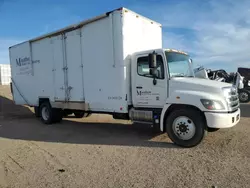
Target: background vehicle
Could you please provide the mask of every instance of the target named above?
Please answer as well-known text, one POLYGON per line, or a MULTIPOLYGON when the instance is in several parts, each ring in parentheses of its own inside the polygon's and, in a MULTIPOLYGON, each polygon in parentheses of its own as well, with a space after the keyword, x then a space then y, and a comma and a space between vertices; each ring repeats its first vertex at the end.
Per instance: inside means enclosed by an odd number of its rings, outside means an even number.
POLYGON ((237 85, 239 98, 240 102, 245 103, 249 102, 250 100, 250 69, 246 68, 238 68, 238 71, 235 73, 228 73, 224 70, 222 69, 216 70, 206 69, 203 67, 194 68, 195 76, 199 78, 204 78, 217 81, 224 82, 232 84, 237 85))
POLYGON ((37 114, 45 124, 49 124, 61 121, 63 116, 72 113, 79 117, 87 116, 92 113, 105 113, 110 114, 117 119, 129 119, 135 122, 151 123, 162 132, 167 132, 172 141, 178 145, 185 147, 192 147, 200 143, 206 134, 207 130, 232 127, 240 121, 240 115, 239 102, 236 89, 230 84, 195 78, 191 59, 187 53, 176 50, 162 49, 162 29, 160 24, 122 7, 121 8, 99 16, 14 46, 10 47, 10 60, 12 68, 12 77, 13 97, 16 104, 33 106, 37 114))
POLYGON ((246 103, 250 101, 250 68, 246 68, 240 67, 238 69, 239 74, 244 78, 243 85, 244 85, 243 88, 239 89, 239 96, 240 102, 242 102, 246 103))

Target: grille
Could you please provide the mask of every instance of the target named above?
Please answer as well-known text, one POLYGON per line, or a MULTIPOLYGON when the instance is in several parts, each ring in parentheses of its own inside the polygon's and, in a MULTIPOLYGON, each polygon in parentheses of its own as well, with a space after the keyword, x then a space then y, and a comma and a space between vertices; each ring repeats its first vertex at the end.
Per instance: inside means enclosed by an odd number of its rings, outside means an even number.
POLYGON ((229 93, 228 93, 229 95, 227 97, 228 104, 230 109, 230 111, 236 111, 239 107, 239 101, 237 89, 233 88, 232 87, 229 93))

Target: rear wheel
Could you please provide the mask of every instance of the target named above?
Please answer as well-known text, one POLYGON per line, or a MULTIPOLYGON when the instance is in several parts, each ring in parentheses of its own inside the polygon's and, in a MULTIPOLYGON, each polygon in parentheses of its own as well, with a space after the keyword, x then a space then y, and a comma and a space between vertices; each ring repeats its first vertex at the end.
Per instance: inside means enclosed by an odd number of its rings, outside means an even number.
POLYGON ((202 141, 206 134, 207 133, 206 126, 204 119, 201 113, 197 110, 191 109, 193 108, 190 108, 186 109, 175 110, 172 112, 170 114, 167 118, 166 123, 166 130, 169 137, 175 144, 184 147, 193 147, 197 145, 202 141))
POLYGON ((41 121, 46 124, 51 124, 53 122, 53 118, 52 109, 49 103, 47 102, 45 102, 41 104, 40 109, 40 113, 41 121))
POLYGON ((60 109, 52 108, 49 102, 45 102, 41 104, 40 109, 40 113, 41 121, 46 124, 50 124, 54 123, 59 122, 62 120, 62 115, 63 117, 62 110, 60 109))

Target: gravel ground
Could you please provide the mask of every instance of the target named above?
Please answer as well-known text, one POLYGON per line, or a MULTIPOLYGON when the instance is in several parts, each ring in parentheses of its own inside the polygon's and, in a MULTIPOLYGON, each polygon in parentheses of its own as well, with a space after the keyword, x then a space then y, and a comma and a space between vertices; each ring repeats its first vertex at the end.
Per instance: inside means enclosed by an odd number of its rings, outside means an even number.
POLYGON ((61 187, 117 187, 148 187, 201 187, 249 187, 250 181, 250 104, 242 105, 242 118, 239 124, 235 127, 208 134, 203 143, 194 148, 184 149, 173 145, 165 134, 161 135, 154 134, 149 126, 141 125, 132 125, 126 121, 116 121, 106 115, 94 115, 84 120, 71 118, 66 119, 60 124, 46 126, 35 118, 30 108, 13 105, 8 87, 0 86, 0 188, 30 188, 49 187, 54 188, 61 187))

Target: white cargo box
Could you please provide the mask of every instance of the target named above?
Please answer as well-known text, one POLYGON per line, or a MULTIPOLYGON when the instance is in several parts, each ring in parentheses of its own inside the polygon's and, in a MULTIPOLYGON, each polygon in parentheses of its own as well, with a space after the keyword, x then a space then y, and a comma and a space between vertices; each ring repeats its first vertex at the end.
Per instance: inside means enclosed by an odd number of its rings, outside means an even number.
POLYGON ((120 8, 89 20, 84 21, 80 23, 60 30, 11 47, 9 48, 13 83, 13 93, 15 104, 27 104, 31 106, 38 106, 39 98, 48 98, 52 105, 64 108, 81 109, 87 109, 93 111, 126 112, 129 104, 131 104, 130 77, 130 55, 135 52, 144 50, 162 48, 162 33, 161 24, 155 22, 124 8, 120 8))
POLYGON ((0 85, 9 85, 11 81, 11 73, 10 64, 0 64, 0 85))

